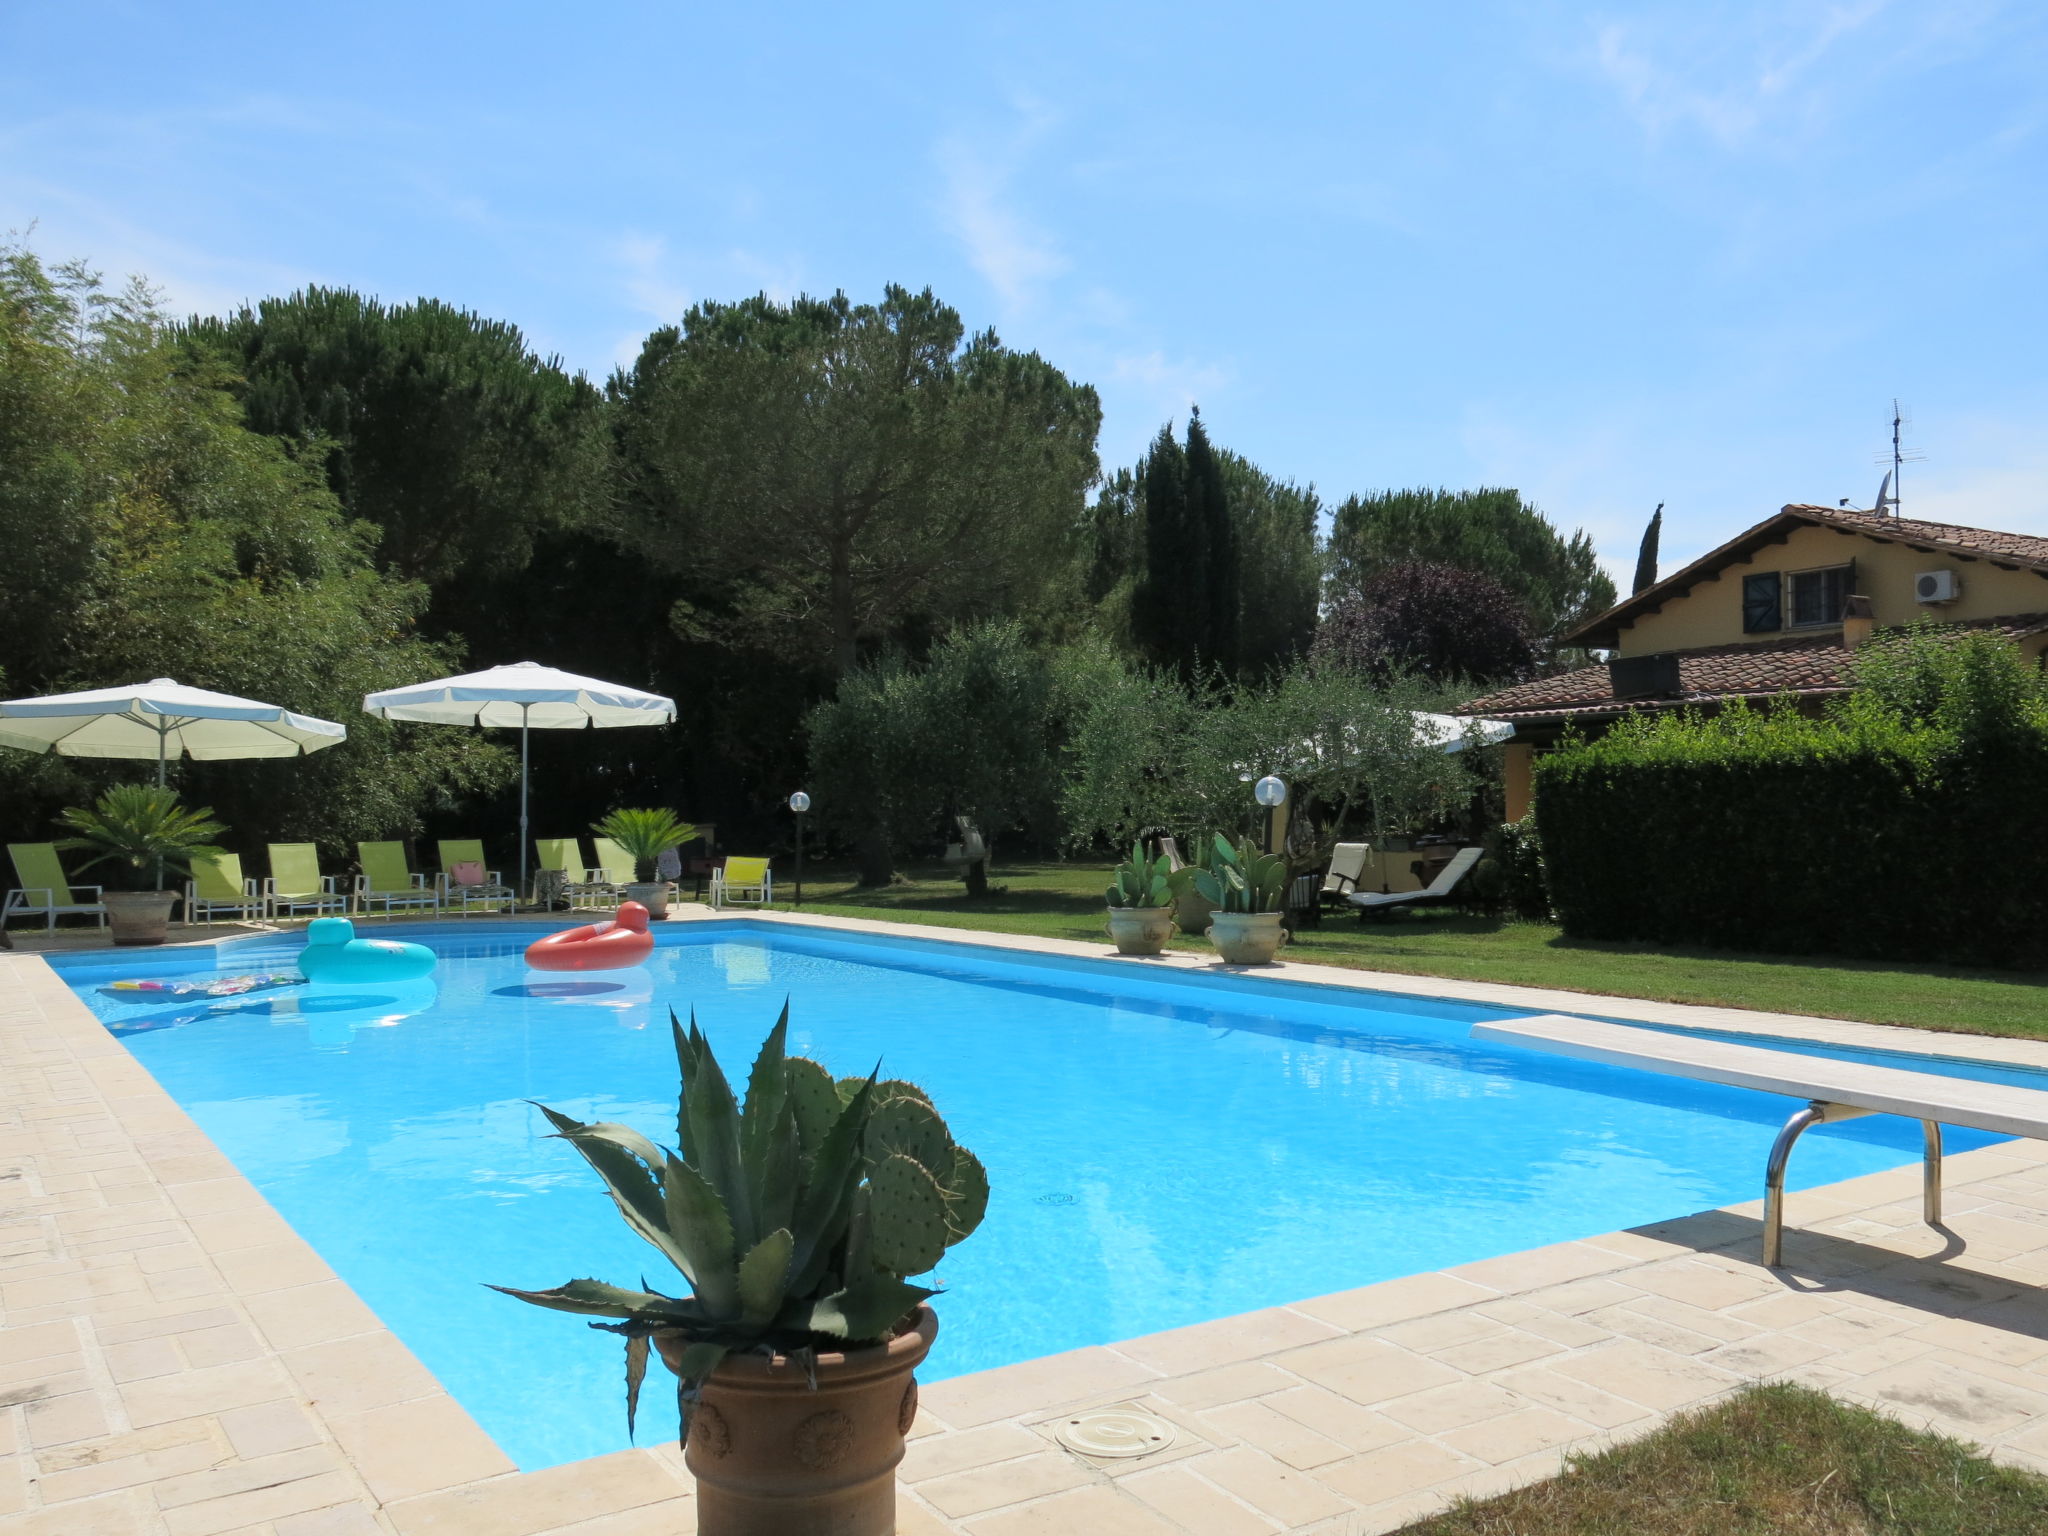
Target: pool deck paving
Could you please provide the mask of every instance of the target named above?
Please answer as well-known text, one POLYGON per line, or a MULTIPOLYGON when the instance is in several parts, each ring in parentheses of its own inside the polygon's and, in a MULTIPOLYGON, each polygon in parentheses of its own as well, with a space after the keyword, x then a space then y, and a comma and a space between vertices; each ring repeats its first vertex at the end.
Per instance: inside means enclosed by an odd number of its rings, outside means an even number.
MULTIPOLYGON (((1784 1269, 1760 1266, 1758 1201, 928 1384, 900 1479, 902 1536, 1150 1536, 1293 1532, 1370 1536, 1445 1507, 1554 1474, 1565 1456, 1648 1432, 1674 1413, 1759 1379, 1794 1379, 1986 1447, 2000 1460, 2048 1472, 2048 1145, 2025 1140, 1949 1157, 1945 1227, 1922 1225, 1915 1165, 1791 1195, 1784 1269), (1052 1430, 1085 1408, 1143 1407, 1176 1426, 1172 1445, 1132 1461, 1085 1459, 1056 1444, 1052 1430)), ((274 1210, 40 958, 35 939, 0 958, 0 1536, 668 1536, 693 1529, 691 1482, 671 1444, 521 1474, 437 1381, 274 1210)), ((1292 980, 2048 1067, 2047 1044, 1286 964, 1269 972, 1292 980)), ((1095 958, 1104 948, 1012 936, 774 913, 764 920, 1095 958)), ((1200 956, 1143 964, 1202 971, 1200 956)))

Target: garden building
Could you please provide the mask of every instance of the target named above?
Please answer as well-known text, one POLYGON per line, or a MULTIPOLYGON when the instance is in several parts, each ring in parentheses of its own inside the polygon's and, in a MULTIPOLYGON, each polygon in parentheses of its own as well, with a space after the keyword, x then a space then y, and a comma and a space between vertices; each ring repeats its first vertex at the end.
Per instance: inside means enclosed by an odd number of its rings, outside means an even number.
POLYGON ((1529 810, 1532 761, 1570 726, 1595 734, 1631 709, 1714 708, 1726 701, 1791 696, 1812 709, 1848 690, 1852 652, 1879 630, 1908 626, 1921 619, 2003 631, 2036 660, 2048 649, 2048 538, 1795 503, 1561 637, 1564 644, 1609 652, 1607 661, 1509 687, 1471 700, 1456 712, 1513 722, 1517 730, 1505 747, 1506 814, 1517 821, 1529 810))

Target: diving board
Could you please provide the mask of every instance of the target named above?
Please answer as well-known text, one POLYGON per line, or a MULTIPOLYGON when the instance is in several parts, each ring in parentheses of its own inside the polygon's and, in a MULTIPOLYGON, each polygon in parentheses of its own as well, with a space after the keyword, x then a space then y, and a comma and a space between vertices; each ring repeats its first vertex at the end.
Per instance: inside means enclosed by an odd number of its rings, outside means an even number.
POLYGON ((1775 1268, 1781 1261, 1785 1166, 1795 1141, 1808 1126, 1883 1112, 1921 1120, 1924 1132, 1923 1215, 1930 1226, 1941 1221, 1941 1125, 1949 1124, 2006 1135, 2048 1140, 2048 1091, 1742 1045, 1695 1036, 1558 1015, 1541 1015, 1474 1024, 1472 1039, 1622 1067, 1805 1099, 1808 1103, 1789 1118, 1773 1145, 1766 1165, 1763 1262, 1775 1268))

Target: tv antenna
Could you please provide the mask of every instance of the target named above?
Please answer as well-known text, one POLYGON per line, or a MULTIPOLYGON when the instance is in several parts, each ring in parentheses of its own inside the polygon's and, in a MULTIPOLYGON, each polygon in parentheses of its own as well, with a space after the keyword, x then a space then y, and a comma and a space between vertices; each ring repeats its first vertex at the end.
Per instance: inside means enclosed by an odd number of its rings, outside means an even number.
POLYGON ((1876 463, 1890 466, 1881 484, 1872 514, 1881 517, 1899 517, 1902 464, 1926 462, 1926 454, 1904 445, 1904 433, 1912 424, 1910 412, 1895 397, 1891 425, 1891 444, 1889 453, 1878 456, 1876 463))

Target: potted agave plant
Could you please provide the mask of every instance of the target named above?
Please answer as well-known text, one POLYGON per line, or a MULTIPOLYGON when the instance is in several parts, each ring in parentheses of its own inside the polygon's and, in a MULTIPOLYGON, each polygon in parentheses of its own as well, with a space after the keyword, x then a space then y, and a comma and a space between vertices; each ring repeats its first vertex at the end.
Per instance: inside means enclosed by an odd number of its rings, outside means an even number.
POLYGON ((1208 932, 1224 963, 1236 965, 1271 964, 1282 942, 1282 906, 1287 884, 1287 864, 1281 857, 1261 853, 1249 839, 1240 839, 1235 847, 1219 833, 1214 837, 1206 865, 1195 876, 1196 889, 1216 906, 1208 932))
POLYGON ((1174 898, 1169 882, 1170 860, 1164 855, 1147 860, 1142 843, 1133 846, 1130 860, 1115 869, 1115 882, 1107 888, 1108 930, 1121 955, 1158 956, 1173 932, 1174 898))
POLYGON ((155 945, 165 942, 176 891, 162 889, 166 872, 183 879, 194 856, 219 851, 215 840, 226 830, 207 809, 182 808, 176 791, 160 786, 127 785, 110 787, 90 808, 70 807, 58 819, 75 834, 57 841, 57 849, 91 852, 80 868, 108 865, 102 896, 115 946, 155 945))
POLYGON ((689 1291, 682 1297, 579 1278, 549 1291, 497 1288, 536 1305, 603 1320, 590 1326, 623 1335, 628 1424, 632 1423, 651 1348, 676 1377, 686 1465, 697 1480, 698 1536, 886 1536, 894 1531, 894 1476, 917 1407, 914 1372, 938 1331, 930 1287, 912 1282, 980 1224, 989 1195, 985 1171, 972 1153, 957 1145, 922 1090, 902 1081, 832 1077, 820 1063, 786 1055, 787 1007, 755 1060, 742 1109, 693 1017, 687 1032, 670 1016, 682 1078, 675 1152, 618 1123, 588 1124, 537 1106, 604 1180, 626 1224, 681 1272, 689 1291))
POLYGON ((623 899, 641 903, 654 918, 666 916, 668 886, 657 879, 657 865, 662 853, 696 837, 696 826, 683 822, 666 809, 622 809, 613 811, 592 828, 598 835, 616 841, 634 861, 634 883, 626 885, 623 899))

